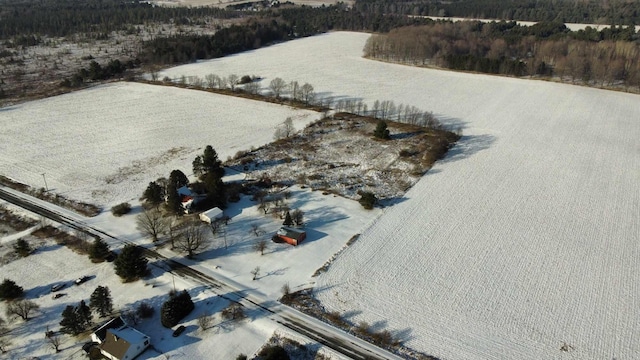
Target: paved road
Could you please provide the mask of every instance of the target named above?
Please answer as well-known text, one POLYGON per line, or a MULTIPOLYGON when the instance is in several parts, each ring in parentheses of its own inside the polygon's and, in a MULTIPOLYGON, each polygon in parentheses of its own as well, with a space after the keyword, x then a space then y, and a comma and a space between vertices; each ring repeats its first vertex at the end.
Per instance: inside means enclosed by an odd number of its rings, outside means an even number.
MULTIPOLYGON (((237 302, 247 308, 258 310, 274 321, 290 329, 330 348, 339 353, 352 359, 372 360, 397 359, 401 358, 307 315, 303 313, 272 300, 261 299, 253 295, 249 295, 243 290, 224 282, 212 275, 201 272, 166 257, 151 249, 145 249, 146 256, 154 260, 161 260, 174 272, 179 275, 190 279, 208 287, 218 295, 231 301, 237 302)), ((29 196, 11 191, 7 191, 4 187, 0 187, 0 198, 8 202, 76 230, 83 231, 89 235, 107 238, 123 243, 129 243, 115 237, 96 227, 85 224, 80 217, 66 215, 52 209, 56 205, 41 206, 29 196)))

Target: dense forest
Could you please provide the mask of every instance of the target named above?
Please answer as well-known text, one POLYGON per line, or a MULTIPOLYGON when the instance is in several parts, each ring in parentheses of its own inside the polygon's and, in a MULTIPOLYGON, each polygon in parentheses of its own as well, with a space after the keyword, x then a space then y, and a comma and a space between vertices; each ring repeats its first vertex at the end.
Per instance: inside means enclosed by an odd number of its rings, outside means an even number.
POLYGON ((412 15, 458 17, 496 19, 531 21, 551 21, 567 23, 581 23, 614 25, 623 25, 640 24, 640 1, 635 0, 496 0, 356 0, 355 6, 358 11, 379 13, 412 15))
POLYGON ((204 18, 211 17, 219 19, 243 16, 242 13, 209 7, 159 7, 140 0, 123 1, 119 0, 44 0, 40 1, 26 0, 0 0, 0 38, 45 36, 58 37, 79 33, 92 33, 98 36, 105 36, 112 31, 127 30, 133 25, 142 25, 150 22, 184 24, 201 23, 204 18))
POLYGON ((558 78, 586 84, 602 86, 621 85, 627 88, 640 88, 640 44, 632 27, 618 27, 606 29, 599 32, 591 29, 571 33, 563 24, 551 23, 541 23, 531 27, 520 26, 513 22, 498 22, 484 23, 477 21, 462 22, 439 22, 431 25, 397 28, 386 34, 373 35, 368 41, 365 50, 365 55, 372 58, 417 65, 432 65, 454 69, 520 76, 526 75, 558 78))

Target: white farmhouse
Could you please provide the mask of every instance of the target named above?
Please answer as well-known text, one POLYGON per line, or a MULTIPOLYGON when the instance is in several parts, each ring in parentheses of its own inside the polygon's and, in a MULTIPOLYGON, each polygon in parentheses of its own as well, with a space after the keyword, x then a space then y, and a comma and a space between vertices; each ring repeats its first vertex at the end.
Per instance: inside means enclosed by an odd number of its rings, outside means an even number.
POLYGON ((97 342, 102 355, 111 360, 131 360, 145 351, 150 344, 150 337, 125 324, 122 319, 119 317, 111 320, 92 333, 91 337, 93 341, 97 342))

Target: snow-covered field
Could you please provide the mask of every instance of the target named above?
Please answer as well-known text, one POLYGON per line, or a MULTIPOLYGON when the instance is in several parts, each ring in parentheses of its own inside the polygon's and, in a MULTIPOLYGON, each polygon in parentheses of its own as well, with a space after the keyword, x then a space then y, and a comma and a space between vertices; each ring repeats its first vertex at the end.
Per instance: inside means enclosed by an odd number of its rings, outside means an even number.
POLYGON ((320 116, 315 112, 299 110, 283 106, 190 90, 133 83, 115 83, 72 93, 0 109, 0 173, 35 187, 44 187, 46 182, 49 189, 70 198, 109 207, 120 202, 139 198, 149 182, 162 176, 167 177, 172 169, 180 169, 187 174, 191 174, 191 162, 206 145, 212 145, 223 160, 239 151, 262 145, 272 141, 276 126, 289 117, 294 118, 294 126, 300 128, 320 116))
MULTIPOLYGON (((634 359, 640 351, 636 336, 640 330, 638 268, 640 229, 640 132, 638 96, 547 82, 450 72, 381 63, 360 58, 368 34, 330 33, 224 58, 170 69, 159 76, 262 75, 264 88, 275 77, 312 84, 319 95, 362 99, 371 106, 374 100, 391 100, 434 112, 447 125, 463 129, 464 137, 443 162, 435 166, 397 205, 386 209, 370 228, 367 223, 378 214, 364 214, 332 197, 298 194, 316 219, 319 240, 308 243, 321 253, 308 252, 296 259, 302 263, 315 257, 318 264, 340 248, 352 234, 365 230, 360 239, 343 253, 316 284, 316 295, 330 310, 349 311, 353 322, 363 321, 398 332, 409 347, 446 359, 634 359)), ((176 167, 187 171, 198 148, 211 143, 223 159, 237 151, 272 140, 273 128, 293 111, 279 106, 264 105, 252 110, 246 102, 225 106, 215 95, 193 91, 133 84, 116 84, 0 110, 0 122, 5 130, 0 135, 0 172, 38 187, 45 172, 50 187, 106 205, 137 198, 148 182, 176 167), (201 130, 210 118, 224 130, 212 125, 209 134, 201 130)), ((297 273, 292 265, 279 265, 280 252, 273 253, 275 260, 262 260, 239 241, 235 249, 256 261, 273 261, 267 267, 276 272, 254 283, 264 283, 255 291, 274 297, 283 281, 297 273)), ((221 251, 209 254, 224 275, 247 284, 249 261, 221 251)), ((135 238, 132 221, 102 215, 93 222, 129 239, 135 238)), ((248 206, 236 211, 234 223, 249 225, 257 211, 248 206)), ((301 286, 315 269, 308 265, 290 285, 301 286)), ((304 116, 298 126, 315 116, 296 111, 304 116)))
POLYGON ((640 146, 640 98, 634 95, 539 81, 450 72, 380 63, 360 58, 368 34, 330 33, 226 58, 173 68, 160 76, 256 74, 264 77, 264 87, 274 77, 311 83, 321 95, 361 98, 370 104, 376 99, 391 100, 433 111, 444 122, 463 129, 464 137, 457 147, 407 194, 406 200, 387 210, 353 247, 347 250, 319 281, 317 296, 330 310, 363 312, 352 319, 382 324, 404 334, 406 345, 446 359, 631 359, 640 354, 640 344, 635 336, 640 330, 640 316, 636 310, 640 295, 637 242, 640 238, 640 146))

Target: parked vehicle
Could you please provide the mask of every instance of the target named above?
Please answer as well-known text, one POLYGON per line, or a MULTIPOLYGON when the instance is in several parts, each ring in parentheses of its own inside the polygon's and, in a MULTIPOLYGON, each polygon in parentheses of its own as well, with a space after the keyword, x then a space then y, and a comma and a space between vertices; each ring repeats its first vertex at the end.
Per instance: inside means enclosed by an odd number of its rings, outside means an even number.
POLYGON ((58 284, 52 285, 51 290, 51 292, 55 292, 60 290, 64 288, 65 287, 65 283, 60 283, 58 284))
POLYGON ((177 328, 176 328, 172 335, 174 337, 178 337, 181 333, 185 331, 185 326, 181 325, 177 328))
POLYGON ((91 278, 88 276, 83 276, 75 280, 75 285, 79 285, 89 280, 91 278))

